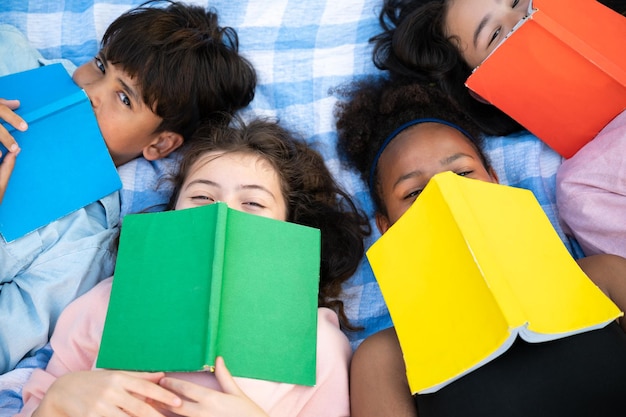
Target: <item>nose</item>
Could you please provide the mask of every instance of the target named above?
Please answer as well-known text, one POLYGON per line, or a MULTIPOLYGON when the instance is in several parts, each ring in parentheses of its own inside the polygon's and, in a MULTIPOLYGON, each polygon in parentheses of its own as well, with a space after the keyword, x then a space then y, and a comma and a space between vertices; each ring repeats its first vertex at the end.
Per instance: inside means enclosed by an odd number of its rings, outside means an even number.
POLYGON ((235 198, 230 196, 226 196, 222 195, 220 199, 217 201, 220 202, 225 203, 229 208, 237 210, 240 210, 240 208, 236 206, 235 198))
POLYGON ((100 105, 101 101, 100 96, 99 89, 96 84, 92 83, 86 83, 82 85, 81 86, 87 95, 90 101, 93 108, 96 108, 100 105))

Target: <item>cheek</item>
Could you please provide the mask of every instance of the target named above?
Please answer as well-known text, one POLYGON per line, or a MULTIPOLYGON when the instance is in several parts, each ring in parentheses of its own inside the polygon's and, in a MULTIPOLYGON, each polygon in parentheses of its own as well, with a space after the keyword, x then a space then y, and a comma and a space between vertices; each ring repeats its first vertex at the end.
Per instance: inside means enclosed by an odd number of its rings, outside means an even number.
POLYGON ((125 137, 123 136, 126 132, 121 130, 113 123, 105 117, 99 116, 97 113, 97 117, 100 130, 110 154, 115 161, 120 157, 126 155, 135 151, 134 147, 126 143, 125 137))
POLYGON ((181 200, 180 196, 179 198, 176 202, 174 208, 174 210, 178 210, 185 209, 191 207, 190 205, 181 200))

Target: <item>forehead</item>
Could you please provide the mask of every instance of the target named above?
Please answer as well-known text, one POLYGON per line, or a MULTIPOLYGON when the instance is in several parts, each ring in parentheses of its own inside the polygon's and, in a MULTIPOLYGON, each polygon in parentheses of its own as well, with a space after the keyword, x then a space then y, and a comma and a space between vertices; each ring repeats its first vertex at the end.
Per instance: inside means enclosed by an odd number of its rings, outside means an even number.
POLYGON ((234 169, 238 171, 242 170, 258 172, 278 178, 278 173, 274 167, 267 159, 262 156, 252 152, 240 151, 235 151, 214 150, 205 153, 196 160, 191 166, 189 170, 189 176, 196 174, 200 171, 216 171, 222 174, 228 175, 234 169))
POLYGON ((396 179, 410 171, 424 169, 433 164, 439 164, 444 159, 452 155, 460 153, 469 155, 477 160, 481 160, 480 155, 474 145, 463 133, 452 127, 437 123, 423 123, 411 127, 403 131, 394 138, 381 155, 378 166, 378 175, 383 182, 387 180, 396 179))
POLYGON ((463 49, 473 44, 475 31, 480 24, 482 20, 493 4, 493 0, 450 0, 447 5, 445 17, 445 30, 448 36, 454 36, 455 40, 459 43, 459 47, 463 49))

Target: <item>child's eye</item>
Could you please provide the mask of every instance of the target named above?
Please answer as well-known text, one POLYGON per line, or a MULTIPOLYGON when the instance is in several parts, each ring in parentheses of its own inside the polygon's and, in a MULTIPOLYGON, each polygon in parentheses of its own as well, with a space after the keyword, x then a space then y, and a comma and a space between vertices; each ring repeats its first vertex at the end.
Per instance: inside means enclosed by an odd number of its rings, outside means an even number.
POLYGON ((409 200, 410 199, 415 198, 420 195, 423 190, 424 189, 418 189, 413 191, 412 191, 406 195, 403 199, 405 200, 409 200))
POLYGON ((519 0, 513 0, 512 7, 513 8, 514 8, 519 4, 519 0))
POLYGON ((468 170, 468 171, 457 172, 456 174, 460 176, 463 176, 464 177, 472 174, 473 172, 472 170, 468 170))
POLYGON ((492 36, 489 41, 488 45, 491 45, 498 37, 501 31, 501 28, 497 28, 499 29, 496 29, 492 35, 492 36))
POLYGON ((99 57, 94 57, 95 64, 99 70, 103 73, 105 73, 105 67, 102 61, 99 57))
POLYGON ((122 92, 119 92, 118 95, 119 97, 121 102, 125 105, 129 107, 131 107, 131 103, 132 104, 130 100, 126 94, 122 92))
POLYGON ((250 202, 245 202, 242 204, 247 205, 256 208, 257 208, 261 209, 266 208, 263 204, 253 201, 248 201, 250 202))
POLYGON ((211 197, 204 195, 195 195, 190 197, 192 201, 209 202, 215 202, 215 200, 211 197))

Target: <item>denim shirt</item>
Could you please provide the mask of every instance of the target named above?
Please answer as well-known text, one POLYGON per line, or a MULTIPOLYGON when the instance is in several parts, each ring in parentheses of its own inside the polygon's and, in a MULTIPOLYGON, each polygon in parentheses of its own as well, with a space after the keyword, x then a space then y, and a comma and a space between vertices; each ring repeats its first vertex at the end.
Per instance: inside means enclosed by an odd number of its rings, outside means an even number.
POLYGON ((119 231, 120 215, 119 193, 116 192, 102 199, 9 243, 0 237, 0 375, 14 368, 19 360, 45 345, 63 308, 76 298, 94 286, 101 280, 113 274, 116 251, 116 239, 119 231))

